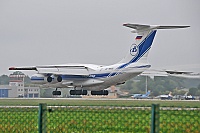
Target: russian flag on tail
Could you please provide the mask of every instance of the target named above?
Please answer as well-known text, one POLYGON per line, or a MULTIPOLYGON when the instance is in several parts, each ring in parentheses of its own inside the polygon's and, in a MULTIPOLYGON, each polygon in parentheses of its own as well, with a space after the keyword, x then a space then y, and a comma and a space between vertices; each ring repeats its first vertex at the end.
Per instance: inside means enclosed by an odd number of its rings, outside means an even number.
POLYGON ((138 36, 134 39, 139 40, 143 37, 142 36, 138 36))

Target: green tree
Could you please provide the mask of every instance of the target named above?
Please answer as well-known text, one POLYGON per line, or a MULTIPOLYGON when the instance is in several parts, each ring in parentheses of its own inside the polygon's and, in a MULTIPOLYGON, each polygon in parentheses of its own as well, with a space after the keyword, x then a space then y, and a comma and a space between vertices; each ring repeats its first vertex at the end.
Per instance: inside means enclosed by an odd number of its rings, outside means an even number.
MULTIPOLYGON (((198 88, 198 90, 196 93, 196 95, 200 95, 200 87, 199 80, 193 79, 179 78, 170 76, 166 77, 161 77, 157 76, 152 79, 149 76, 148 78, 147 87, 148 85, 148 90, 151 90, 152 93, 150 94, 156 96, 162 94, 167 94, 171 91, 173 95, 178 94, 176 95, 180 94, 180 95, 185 93, 186 92, 182 91, 182 88, 198 88)), ((121 85, 122 90, 125 90, 130 92, 131 93, 145 93, 146 83, 146 76, 138 76, 134 78, 133 79, 128 81, 123 85, 121 85)))
POLYGON ((151 95, 152 96, 156 96, 160 95, 159 91, 160 92, 159 90, 155 88, 152 92, 151 95))
POLYGON ((155 90, 159 90, 159 93, 165 93, 165 87, 163 85, 159 85, 159 84, 155 86, 155 90))
POLYGON ((4 85, 8 85, 9 83, 9 77, 7 75, 4 75, 0 76, 0 84, 4 85))
POLYGON ((189 93, 187 94, 192 95, 196 95, 196 94, 198 90, 197 88, 190 88, 189 91, 189 93))
POLYGON ((26 75, 22 72, 20 71, 17 71, 13 72, 13 75, 26 75))
POLYGON ((198 88, 199 91, 200 89, 200 83, 197 88, 198 88))
POLYGON ((24 79, 24 83, 26 84, 30 84, 31 82, 31 80, 29 76, 27 74, 24 79))
POLYGON ((133 81, 131 80, 129 80, 124 83, 126 84, 124 84, 120 87, 124 90, 131 90, 133 88, 132 83, 133 85, 133 81))

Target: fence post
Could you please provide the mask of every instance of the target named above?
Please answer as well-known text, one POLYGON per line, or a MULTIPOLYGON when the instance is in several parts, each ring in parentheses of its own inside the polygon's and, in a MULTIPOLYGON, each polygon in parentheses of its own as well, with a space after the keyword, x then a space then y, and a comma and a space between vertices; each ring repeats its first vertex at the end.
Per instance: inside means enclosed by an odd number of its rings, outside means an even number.
POLYGON ((159 104, 152 104, 152 108, 151 121, 151 133, 159 133, 159 104))
POLYGON ((43 103, 41 103, 39 104, 39 108, 38 123, 38 132, 41 133, 46 133, 46 127, 47 123, 46 125, 47 121, 47 104, 43 103))

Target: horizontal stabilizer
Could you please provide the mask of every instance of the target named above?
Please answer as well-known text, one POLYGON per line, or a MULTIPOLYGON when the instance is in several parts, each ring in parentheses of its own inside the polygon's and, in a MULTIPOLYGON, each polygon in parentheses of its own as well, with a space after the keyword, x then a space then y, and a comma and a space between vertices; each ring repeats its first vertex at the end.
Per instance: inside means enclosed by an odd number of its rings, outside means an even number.
POLYGON ((166 70, 164 71, 170 74, 190 74, 194 72, 181 71, 168 70, 166 70))
POLYGON ((124 24, 122 25, 133 29, 135 30, 131 31, 133 33, 138 33, 147 31, 151 30, 162 29, 171 29, 182 28, 186 28, 191 26, 166 26, 152 25, 148 25, 136 24, 132 24, 126 23, 128 24, 124 24))
POLYGON ((190 75, 194 72, 183 71, 169 70, 161 70, 149 69, 145 71, 140 75, 145 76, 154 76, 152 77, 156 76, 160 76, 164 77, 165 76, 173 76, 177 74, 180 75, 190 75))
POLYGON ((187 28, 191 26, 159 26, 155 29, 172 29, 183 28, 187 28))

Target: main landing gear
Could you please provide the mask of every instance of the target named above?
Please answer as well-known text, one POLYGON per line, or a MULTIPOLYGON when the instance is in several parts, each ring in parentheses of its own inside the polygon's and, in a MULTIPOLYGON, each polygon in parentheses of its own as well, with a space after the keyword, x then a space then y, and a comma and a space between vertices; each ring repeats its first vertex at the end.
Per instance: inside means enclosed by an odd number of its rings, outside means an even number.
MULTIPOLYGON (((70 90, 70 95, 87 95, 88 93, 88 91, 86 90, 82 90, 84 89, 79 90, 73 89, 75 90, 70 90)), ((110 93, 106 90, 102 90, 98 91, 91 91, 91 95, 107 95, 110 93)), ((52 95, 56 95, 60 96, 61 95, 61 91, 58 91, 56 87, 56 90, 52 92, 52 95)))
MULTIPOLYGON (((88 95, 87 90, 70 90, 70 95, 87 95, 87 93, 88 95)), ((98 91, 91 91, 91 95, 108 95, 108 91, 106 90, 102 90, 98 91)))
POLYGON ((87 90, 70 90, 70 95, 87 95, 87 90))
POLYGON ((52 95, 61 95, 61 91, 57 91, 57 87, 56 90, 52 92, 52 95))
POLYGON ((98 91, 91 91, 91 95, 108 95, 108 91, 106 90, 102 90, 98 91))

